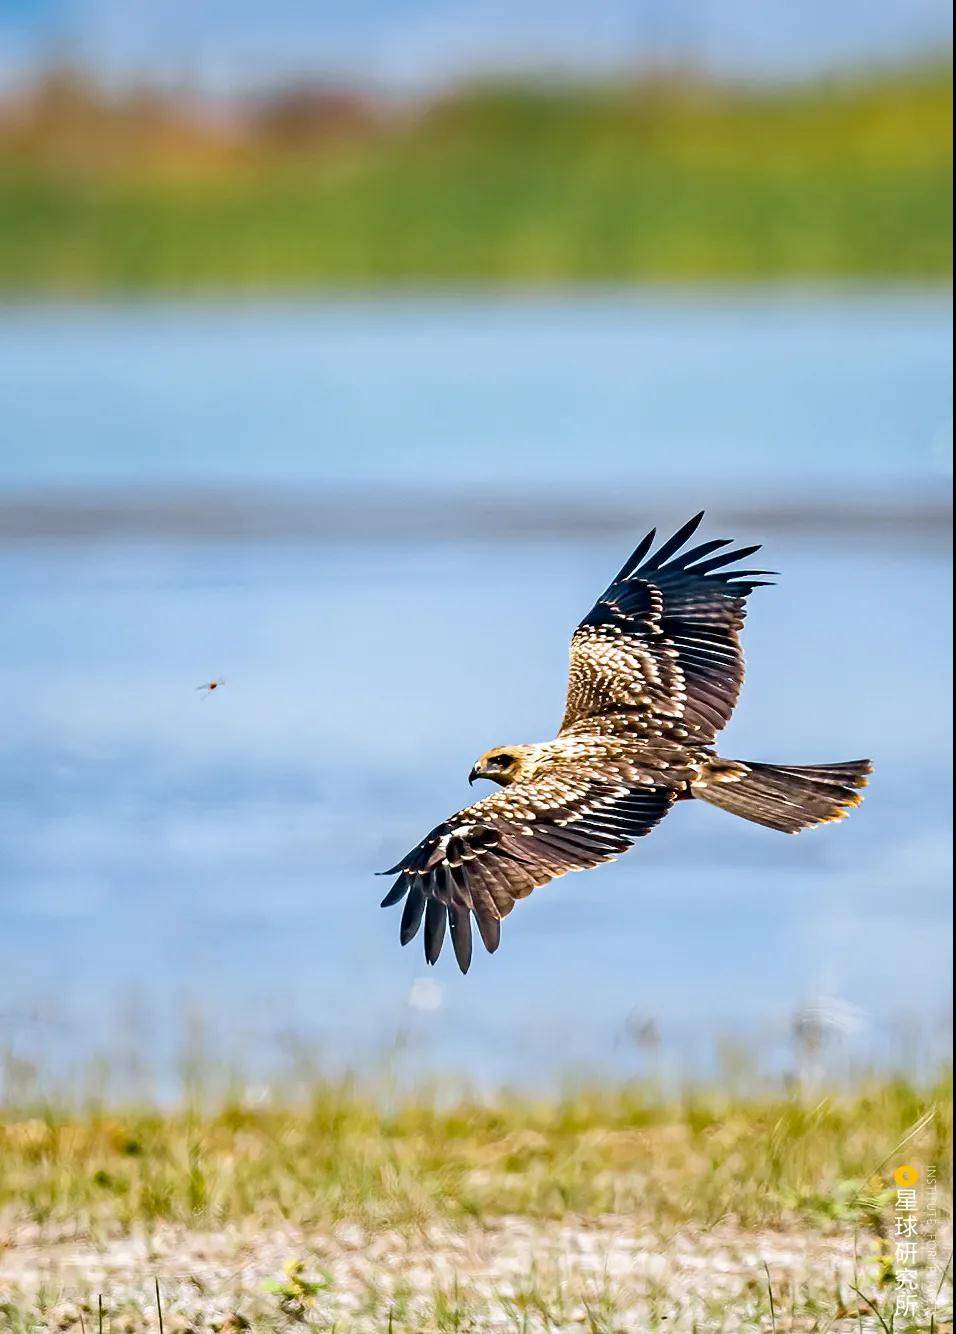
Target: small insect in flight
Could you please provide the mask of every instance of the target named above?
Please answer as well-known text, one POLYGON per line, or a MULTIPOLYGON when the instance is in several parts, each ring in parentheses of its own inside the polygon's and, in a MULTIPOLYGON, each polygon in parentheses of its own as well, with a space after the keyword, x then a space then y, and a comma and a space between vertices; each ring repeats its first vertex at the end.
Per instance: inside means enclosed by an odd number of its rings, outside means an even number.
POLYGON ((204 700, 213 692, 225 684, 224 678, 217 679, 197 685, 196 690, 203 692, 203 698, 204 700))

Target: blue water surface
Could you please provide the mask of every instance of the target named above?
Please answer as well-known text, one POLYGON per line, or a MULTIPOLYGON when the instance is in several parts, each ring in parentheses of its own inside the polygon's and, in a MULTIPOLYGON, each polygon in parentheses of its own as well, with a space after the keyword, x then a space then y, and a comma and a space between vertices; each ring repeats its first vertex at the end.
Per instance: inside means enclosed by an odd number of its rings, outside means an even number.
MULTIPOLYGON (((328 1065, 459 1073, 480 1082, 557 1079, 570 1070, 709 1076, 732 1042, 777 1076, 791 1071, 809 1022, 819 1024, 836 1070, 870 1063, 926 1071, 943 1048, 950 996, 948 552, 910 533, 739 532, 741 540, 764 540, 779 586, 756 591, 746 631, 749 680, 720 750, 733 757, 809 762, 872 755, 878 769, 865 803, 846 824, 790 839, 696 804, 683 805, 621 862, 541 888, 508 919, 497 956, 478 953, 466 979, 444 955, 435 971, 397 941, 398 914, 377 908, 385 883, 372 877, 471 795, 465 775, 489 745, 551 736, 562 713, 568 634, 625 556, 619 536, 434 542, 421 522, 400 542, 208 542, 200 532, 175 541, 0 542, 0 691, 7 705, 0 757, 0 1040, 12 1057, 66 1077, 105 1053, 127 1081, 148 1070, 169 1090, 186 1037, 200 1027, 208 1055, 259 1079, 302 1050, 328 1065), (221 675, 226 685, 207 700, 193 687, 221 675)), ((385 495, 480 485, 487 494, 639 495, 668 497, 666 522, 745 482, 767 501, 833 504, 834 493, 933 500, 945 489, 949 306, 937 295, 750 295, 736 297, 640 295, 527 300, 360 300, 288 305, 17 308, 4 311, 0 391, 5 492, 215 484, 373 485, 385 495)))

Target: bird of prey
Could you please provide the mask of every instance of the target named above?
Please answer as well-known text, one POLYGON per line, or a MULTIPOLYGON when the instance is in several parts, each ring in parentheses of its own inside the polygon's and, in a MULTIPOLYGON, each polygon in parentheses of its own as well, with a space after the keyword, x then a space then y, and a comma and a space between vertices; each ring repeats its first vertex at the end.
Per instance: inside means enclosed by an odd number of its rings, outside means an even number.
POLYGON ((872 764, 864 760, 815 765, 780 765, 720 758, 712 743, 733 712, 745 674, 740 638, 747 596, 773 572, 732 568, 760 549, 754 545, 727 551, 729 539, 709 540, 684 550, 704 516, 701 512, 654 550, 655 529, 646 536, 573 633, 566 709, 557 736, 551 741, 494 747, 479 758, 468 777, 489 779, 501 788, 446 819, 385 875, 399 876, 381 906, 404 904, 399 938, 406 945, 423 925, 426 962, 436 963, 448 927, 459 967, 467 973, 472 953, 471 917, 489 953, 499 946, 501 921, 519 900, 557 876, 612 860, 650 832, 679 800, 698 799, 775 830, 792 833, 844 817, 858 802, 872 764))

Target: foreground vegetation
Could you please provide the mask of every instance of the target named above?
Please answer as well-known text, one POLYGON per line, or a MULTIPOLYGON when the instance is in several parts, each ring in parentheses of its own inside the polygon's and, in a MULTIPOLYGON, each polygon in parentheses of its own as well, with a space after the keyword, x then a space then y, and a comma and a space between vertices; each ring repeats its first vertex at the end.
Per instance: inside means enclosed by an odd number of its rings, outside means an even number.
POLYGON ((894 1320, 893 1169, 906 1161, 940 1182, 938 1220, 922 1217, 921 1284, 928 1299, 940 1288, 948 1248, 951 1097, 948 1081, 924 1091, 899 1082, 878 1082, 849 1097, 726 1099, 703 1093, 668 1106, 634 1088, 585 1091, 553 1101, 502 1098, 441 1107, 422 1097, 381 1100, 350 1085, 322 1086, 304 1104, 248 1106, 238 1101, 215 1112, 9 1112, 0 1119, 0 1325, 16 1330, 96 1328, 100 1293, 114 1331, 158 1329, 157 1279, 166 1330, 315 1328, 345 1330, 897 1329, 927 1328, 925 1321, 894 1320))
POLYGON ((605 88, 512 87, 464 91, 428 106, 388 108, 348 96, 304 91, 241 110, 228 122, 146 96, 110 101, 75 80, 53 79, 29 102, 0 112, 0 286, 10 291, 85 292, 129 288, 276 287, 308 283, 621 281, 843 276, 933 278, 949 273, 951 224, 951 82, 946 70, 764 91, 719 88, 689 79, 605 88))

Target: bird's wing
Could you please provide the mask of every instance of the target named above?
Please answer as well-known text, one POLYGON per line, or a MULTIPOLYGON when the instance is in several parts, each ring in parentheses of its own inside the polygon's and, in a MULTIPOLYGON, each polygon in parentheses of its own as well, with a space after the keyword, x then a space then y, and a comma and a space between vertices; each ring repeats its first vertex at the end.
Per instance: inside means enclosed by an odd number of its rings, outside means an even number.
POLYGON ((572 636, 569 687, 562 731, 603 715, 629 713, 664 717, 686 726, 693 738, 703 743, 711 741, 731 716, 744 676, 744 660, 738 634, 743 624, 746 598, 754 588, 768 582, 757 576, 774 572, 724 568, 759 551, 759 545, 724 551, 729 539, 708 541, 680 552, 703 518, 701 512, 652 553, 654 530, 643 540, 572 636))
POLYGON ((484 798, 447 819, 386 874, 399 874, 382 907, 405 900, 400 937, 404 946, 416 935, 424 917, 425 958, 431 965, 437 960, 448 924, 457 961, 465 973, 471 961, 471 914, 489 953, 498 948, 501 921, 519 899, 565 872, 593 867, 624 852, 663 818, 677 795, 675 786, 654 785, 654 778, 623 780, 615 774, 587 773, 568 764, 564 773, 551 773, 532 782, 514 784, 484 798))

